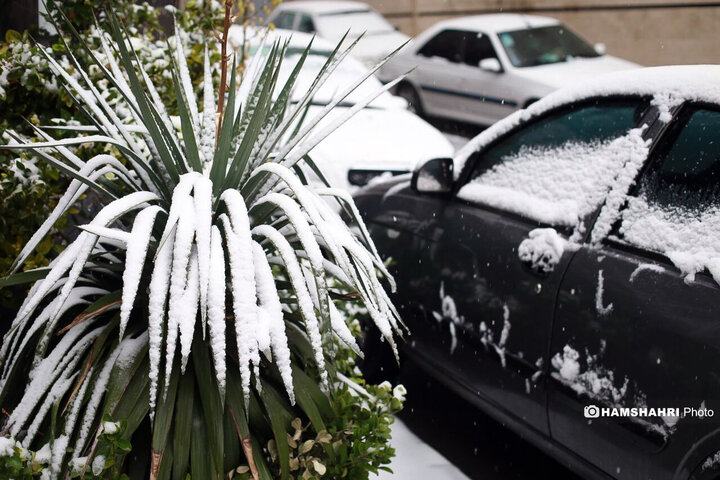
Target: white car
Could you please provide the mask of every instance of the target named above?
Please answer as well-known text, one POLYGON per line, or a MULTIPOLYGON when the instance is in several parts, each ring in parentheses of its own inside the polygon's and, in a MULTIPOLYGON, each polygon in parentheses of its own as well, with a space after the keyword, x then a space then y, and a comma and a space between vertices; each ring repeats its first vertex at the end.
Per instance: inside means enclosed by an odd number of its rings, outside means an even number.
POLYGON ((373 66, 407 41, 409 37, 399 32, 381 15, 365 3, 349 1, 294 1, 278 5, 268 18, 268 22, 273 24, 278 29, 292 30, 316 35, 336 45, 349 30, 348 42, 363 34, 362 38, 351 54, 368 66, 373 66))
POLYGON ((493 14, 460 18, 441 22, 426 30, 396 55, 380 70, 379 79, 387 82, 415 68, 404 83, 398 85, 397 94, 405 98, 416 113, 485 125, 492 124, 516 110, 523 108, 549 93, 561 87, 579 83, 603 73, 638 68, 636 64, 605 54, 603 44, 593 46, 555 19, 547 17, 513 14, 493 14))
MULTIPOLYGON (((428 123, 407 109, 407 102, 385 91, 366 107, 360 110, 345 123, 327 137, 309 153, 312 158, 333 186, 349 189, 364 185, 376 177, 409 173, 419 163, 432 158, 453 156, 454 149, 444 135, 428 123)), ((305 120, 310 120, 341 92, 367 72, 367 68, 354 58, 346 57, 314 96, 305 120)), ((309 88, 335 46, 315 37, 312 48, 296 81, 293 100, 299 100, 309 88)), ((277 84, 283 85, 312 39, 311 35, 276 29, 271 32, 272 38, 265 41, 265 48, 270 48, 274 38, 290 38, 289 44, 277 84)), ((316 132, 344 114, 357 103, 383 88, 382 83, 374 76, 370 76, 336 107, 316 127, 316 132)), ((243 29, 239 26, 232 26, 230 42, 236 48, 243 44, 243 29)), ((248 33, 251 54, 259 48, 262 33, 255 31, 248 33)))

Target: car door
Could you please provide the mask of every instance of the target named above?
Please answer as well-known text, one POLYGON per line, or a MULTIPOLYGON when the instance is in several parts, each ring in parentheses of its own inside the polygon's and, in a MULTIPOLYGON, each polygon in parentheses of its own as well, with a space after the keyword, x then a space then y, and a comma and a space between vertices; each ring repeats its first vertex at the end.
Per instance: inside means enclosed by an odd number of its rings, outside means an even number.
MULTIPOLYGON (((542 249, 571 235, 573 225, 564 225, 551 239, 548 227, 564 220, 544 216, 532 207, 536 204, 563 206, 566 202, 565 193, 547 186, 573 180, 577 162, 594 162, 597 152, 591 148, 625 134, 637 121, 640 99, 601 103, 595 101, 554 111, 504 136, 468 159, 472 167, 464 184, 451 199, 414 195, 407 190, 388 196, 378 221, 386 226, 374 234, 381 252, 391 257, 399 281, 397 302, 411 330, 409 354, 464 392, 542 433, 548 433, 545 381, 542 372, 547 359, 552 317, 561 277, 572 251, 555 252, 555 257, 542 249), (527 199, 527 208, 503 201, 508 195, 527 199), (581 139, 592 140, 585 159, 580 148, 572 149, 581 139), (546 168, 559 163, 564 168, 546 168), (519 255, 519 251, 530 252, 529 256, 519 255)), ((587 202, 600 201, 604 178, 593 174, 585 183, 599 182, 587 202)))
POLYGON ((464 100, 462 94, 462 77, 458 74, 464 57, 464 32, 449 29, 441 31, 420 47, 414 57, 416 68, 412 75, 414 81, 420 89, 420 93, 423 109, 430 114, 445 116, 452 116, 464 106, 464 100))
POLYGON ((465 51, 464 60, 460 70, 462 78, 461 90, 467 100, 463 105, 463 111, 473 122, 490 125, 511 113, 519 107, 518 102, 513 93, 513 88, 508 82, 498 56, 488 35, 482 32, 465 32, 465 51), (488 59, 495 59, 500 70, 494 71, 481 68, 481 62, 488 59))
MULTIPOLYGON (((720 270, 720 143, 716 137, 720 127, 720 109, 698 105, 684 107, 653 148, 646 166, 624 202, 610 201, 604 206, 593 229, 590 246, 581 248, 574 256, 562 282, 552 334, 549 397, 549 414, 552 437, 611 475, 621 478, 671 478, 685 458, 690 470, 720 448, 717 439, 719 423, 716 417, 682 416, 685 407, 700 410, 720 408, 720 379, 716 367, 720 352, 720 270), (678 408, 636 417, 592 417, 610 407, 678 408), (715 434, 715 443, 704 441, 715 434)), ((609 195, 616 199, 627 191, 629 184, 621 184, 609 195)))

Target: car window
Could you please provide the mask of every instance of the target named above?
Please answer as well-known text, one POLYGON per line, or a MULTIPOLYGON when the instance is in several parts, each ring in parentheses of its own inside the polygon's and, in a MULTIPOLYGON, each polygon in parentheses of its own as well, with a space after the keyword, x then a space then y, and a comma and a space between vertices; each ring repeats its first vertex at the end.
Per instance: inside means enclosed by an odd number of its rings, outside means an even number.
POLYGON ((644 109, 644 100, 634 99, 598 100, 553 112, 507 135, 476 155, 469 181, 456 193, 460 199, 501 209, 541 223, 559 226, 575 227, 601 204, 613 180, 628 157, 628 132, 636 126, 644 109))
POLYGON ((454 30, 446 30, 441 32, 427 42, 418 52, 418 54, 427 57, 437 57, 444 58, 455 63, 459 63, 463 61, 463 50, 466 32, 454 30))
POLYGON ((297 30, 301 32, 307 33, 311 33, 315 32, 314 24, 311 16, 306 14, 302 14, 299 20, 297 30))
POLYGON ((629 195, 616 230, 621 239, 635 246, 666 255, 677 264, 681 264, 684 271, 700 271, 711 266, 715 261, 720 274, 720 140, 717 133, 720 129, 720 110, 698 106, 685 108, 666 133, 651 156, 648 169, 642 174, 634 191, 629 195))
POLYGON ((273 22, 276 28, 292 30, 294 26, 295 12, 286 11, 280 13, 274 22, 273 22))
POLYGON ((599 56, 598 52, 586 41, 563 25, 556 25, 543 27, 504 32, 497 34, 510 60, 515 67, 521 68, 563 62, 580 57, 591 58, 599 56))
POLYGON ((495 50, 488 35, 481 33, 468 32, 466 36, 465 58, 465 62, 469 65, 477 67, 481 60, 488 58, 497 58, 495 50))

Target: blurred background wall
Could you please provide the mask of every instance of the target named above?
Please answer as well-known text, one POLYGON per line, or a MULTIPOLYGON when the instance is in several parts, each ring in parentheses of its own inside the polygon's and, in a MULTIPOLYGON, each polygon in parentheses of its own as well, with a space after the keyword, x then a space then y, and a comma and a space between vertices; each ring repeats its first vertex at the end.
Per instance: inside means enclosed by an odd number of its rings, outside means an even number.
POLYGON ((702 63, 720 63, 720 1, 712 0, 493 0, 364 0, 386 16, 390 22, 409 35, 415 35, 438 21, 459 16, 504 12, 525 13, 551 16, 559 19, 593 43, 604 42, 609 53, 646 65, 702 63))
MULTIPOLYGON (((646 65, 704 63, 720 64, 720 0, 450 0, 365 0, 383 14, 402 31, 410 35, 415 35, 438 21, 459 16, 505 12, 517 12, 552 16, 558 18, 593 43, 605 43, 609 53, 646 65)), ((21 30, 37 23, 37 0, 0 0, 0 34, 9 28, 21 30)), ((149 0, 151 4, 161 5, 170 4, 183 5, 186 0, 149 0)), ((261 5, 265 0, 256 0, 261 5)))

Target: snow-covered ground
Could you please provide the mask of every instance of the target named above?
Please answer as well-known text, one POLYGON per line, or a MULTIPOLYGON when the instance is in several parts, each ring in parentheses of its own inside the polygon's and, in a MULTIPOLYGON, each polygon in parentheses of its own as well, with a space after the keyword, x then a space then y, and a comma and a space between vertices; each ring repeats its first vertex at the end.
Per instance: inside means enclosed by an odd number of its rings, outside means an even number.
POLYGON ((394 473, 383 472, 372 480, 412 480, 421 479, 444 480, 470 480, 462 472, 439 453, 413 434, 400 419, 396 419, 392 427, 392 444, 396 451, 396 455, 390 466, 394 473))

